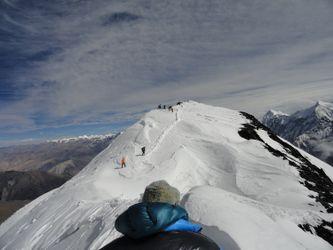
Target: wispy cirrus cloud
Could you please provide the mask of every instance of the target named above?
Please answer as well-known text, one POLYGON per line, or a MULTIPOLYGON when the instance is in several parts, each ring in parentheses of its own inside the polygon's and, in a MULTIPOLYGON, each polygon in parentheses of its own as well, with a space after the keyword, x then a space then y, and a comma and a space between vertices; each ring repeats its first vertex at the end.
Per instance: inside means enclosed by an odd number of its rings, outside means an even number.
POLYGON ((9 0, 1 2, 0 47, 2 84, 12 91, 8 100, 1 95, 0 116, 13 131, 41 129, 50 126, 87 124, 92 122, 101 123, 136 119, 141 112, 161 102, 171 102, 181 99, 192 99, 249 111, 259 115, 268 108, 281 107, 286 110, 291 110, 297 106, 312 102, 318 99, 332 100, 333 86, 333 25, 333 3, 325 0, 312 1, 304 0, 289 1, 285 0, 269 1, 260 0, 248 1, 211 0, 203 1, 158 1, 154 0, 126 1, 89 0, 79 1, 67 0, 51 2, 32 0, 9 0))

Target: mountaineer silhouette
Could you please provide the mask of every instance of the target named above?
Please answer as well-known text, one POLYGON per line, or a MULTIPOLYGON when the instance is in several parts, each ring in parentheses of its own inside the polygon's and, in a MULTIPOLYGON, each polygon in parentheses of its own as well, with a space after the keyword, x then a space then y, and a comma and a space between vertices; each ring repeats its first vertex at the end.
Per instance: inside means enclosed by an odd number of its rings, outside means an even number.
POLYGON ((126 166, 126 161, 125 157, 122 157, 120 164, 121 162, 121 168, 127 167, 126 166))
POLYGON ((220 250, 217 244, 206 236, 200 233, 202 229, 200 225, 190 222, 187 211, 178 204, 180 200, 180 194, 177 189, 169 185, 165 180, 154 182, 147 186, 141 202, 131 206, 116 219, 115 224, 115 228, 124 235, 101 249, 106 250, 188 250, 192 249, 203 250, 220 250))

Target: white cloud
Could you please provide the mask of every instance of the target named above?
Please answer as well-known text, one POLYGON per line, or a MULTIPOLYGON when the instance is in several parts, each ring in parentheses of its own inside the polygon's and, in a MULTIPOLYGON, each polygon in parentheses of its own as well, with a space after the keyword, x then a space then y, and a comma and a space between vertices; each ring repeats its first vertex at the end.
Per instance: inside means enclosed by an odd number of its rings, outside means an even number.
POLYGON ((183 99, 192 99, 249 111, 259 115, 266 110, 273 107, 283 107, 291 110, 295 106, 321 99, 329 101, 333 99, 333 3, 325 0, 311 1, 306 0, 246 1, 213 0, 197 1, 154 0, 126 1, 89 0, 85 1, 65 1, 49 4, 49 12, 25 9, 27 17, 33 12, 29 21, 23 24, 8 15, 11 25, 17 25, 28 30, 33 30, 32 39, 23 41, 22 48, 28 53, 55 47, 62 48, 58 52, 39 62, 33 62, 33 67, 19 75, 18 83, 31 82, 35 83, 34 87, 29 88, 25 99, 6 108, 6 112, 17 112, 23 116, 25 112, 31 115, 43 113, 55 120, 67 117, 72 117, 67 122, 81 122, 120 119, 122 115, 126 115, 126 120, 132 114, 160 103, 183 99), (129 13, 140 17, 131 21, 119 21, 105 25, 105 18, 116 13, 129 13), (117 111, 117 117, 105 115, 117 111))

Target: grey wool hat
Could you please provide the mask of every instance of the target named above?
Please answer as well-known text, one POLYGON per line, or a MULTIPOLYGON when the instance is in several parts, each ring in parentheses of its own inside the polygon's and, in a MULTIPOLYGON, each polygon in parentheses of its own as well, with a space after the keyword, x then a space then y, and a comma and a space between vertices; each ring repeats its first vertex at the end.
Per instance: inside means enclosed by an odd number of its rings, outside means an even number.
POLYGON ((180 201, 180 193, 176 188, 171 186, 164 180, 160 180, 150 184, 147 186, 143 195, 142 202, 160 202, 172 204, 178 204, 180 201))

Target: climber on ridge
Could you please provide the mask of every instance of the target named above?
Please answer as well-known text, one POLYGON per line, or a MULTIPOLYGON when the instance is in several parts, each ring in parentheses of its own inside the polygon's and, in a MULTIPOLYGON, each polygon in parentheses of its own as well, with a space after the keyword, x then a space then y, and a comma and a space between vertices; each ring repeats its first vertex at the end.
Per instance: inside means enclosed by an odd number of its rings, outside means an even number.
POLYGON ((121 168, 127 167, 126 166, 126 161, 125 157, 122 157, 120 164, 121 162, 121 168))
POLYGON ((202 226, 190 222, 187 211, 177 204, 180 202, 180 192, 175 188, 169 185, 165 180, 154 182, 147 186, 143 195, 142 202, 132 205, 115 220, 115 228, 124 235, 105 246, 100 250, 191 250, 195 249, 206 250, 222 250, 216 243, 206 236, 200 233, 202 226))
POLYGON ((141 149, 142 153, 142 156, 146 155, 145 154, 146 147, 144 145, 141 149))

